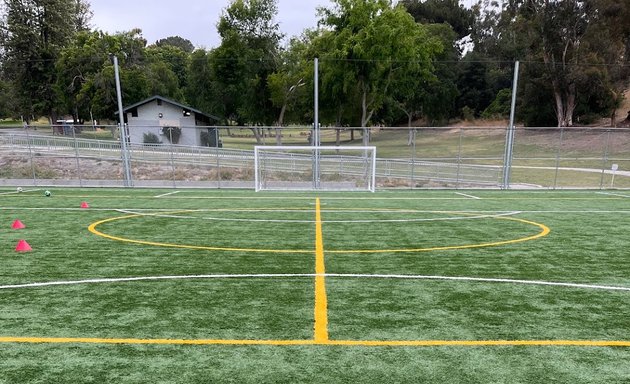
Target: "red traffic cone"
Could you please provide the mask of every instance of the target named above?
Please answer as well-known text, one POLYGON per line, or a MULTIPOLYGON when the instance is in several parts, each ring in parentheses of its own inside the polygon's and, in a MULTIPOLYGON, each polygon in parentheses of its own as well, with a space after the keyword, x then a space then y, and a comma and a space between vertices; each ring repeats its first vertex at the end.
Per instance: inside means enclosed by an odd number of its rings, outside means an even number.
POLYGON ((12 229, 22 229, 26 227, 20 220, 15 220, 12 225, 12 229))
POLYGON ((84 201, 84 202, 81 203, 80 208, 89 208, 89 204, 88 203, 84 201))
POLYGON ((25 252, 32 251, 32 249, 30 245, 24 240, 19 240, 19 241, 15 249, 18 252, 25 252))

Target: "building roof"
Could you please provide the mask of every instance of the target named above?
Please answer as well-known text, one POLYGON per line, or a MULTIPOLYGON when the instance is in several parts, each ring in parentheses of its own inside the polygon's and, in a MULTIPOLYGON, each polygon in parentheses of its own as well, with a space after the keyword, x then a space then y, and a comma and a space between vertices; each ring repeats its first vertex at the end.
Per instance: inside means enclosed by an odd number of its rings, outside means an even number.
POLYGON ((126 107, 122 110, 126 113, 130 110, 153 101, 155 100, 159 100, 181 108, 187 111, 193 112, 198 115, 201 115, 207 118, 216 121, 222 120, 219 117, 209 114, 203 112, 175 101, 158 95, 154 95, 146 99, 126 107))

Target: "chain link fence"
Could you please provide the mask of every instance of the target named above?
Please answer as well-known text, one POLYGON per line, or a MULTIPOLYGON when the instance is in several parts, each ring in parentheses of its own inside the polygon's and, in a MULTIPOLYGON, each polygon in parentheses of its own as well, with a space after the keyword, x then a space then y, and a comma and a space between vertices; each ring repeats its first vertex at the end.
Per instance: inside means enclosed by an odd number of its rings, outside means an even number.
MULTIPOLYGON (((376 146, 376 189, 391 188, 418 189, 440 188, 553 189, 630 189, 630 128, 515 128, 511 167, 505 168, 506 126, 478 127, 461 126, 444 128, 373 127, 366 129, 351 127, 321 127, 321 145, 361 146, 366 144, 365 136, 369 136, 369 146, 376 146), (505 171, 510 173, 505 184, 505 171)), ((313 144, 313 130, 309 127, 197 127, 181 127, 181 137, 192 136, 200 138, 203 145, 193 146, 174 143, 171 136, 157 135, 157 139, 127 142, 131 177, 129 185, 137 187, 163 187, 254 188, 254 146, 259 145, 303 146, 313 144)), ((126 186, 126 182, 119 130, 116 126, 74 126, 61 128, 53 126, 7 127, 0 130, 0 183, 7 186, 126 186)), ((144 129, 131 126, 130 130, 144 129)))

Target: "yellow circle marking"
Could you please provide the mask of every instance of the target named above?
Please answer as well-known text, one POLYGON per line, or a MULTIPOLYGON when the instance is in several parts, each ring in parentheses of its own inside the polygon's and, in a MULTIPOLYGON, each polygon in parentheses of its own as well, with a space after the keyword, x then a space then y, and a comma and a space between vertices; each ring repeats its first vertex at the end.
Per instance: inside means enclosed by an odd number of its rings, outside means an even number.
MULTIPOLYGON (((546 225, 532 221, 509 217, 490 217, 497 220, 504 220, 518 222, 538 227, 541 231, 534 235, 515 239, 474 244, 417 248, 345 250, 325 250, 329 254, 358 254, 381 253, 400 253, 423 252, 444 250, 467 249, 498 246, 519 243, 534 240, 548 235, 551 231, 546 225)), ((300 249, 289 250, 285 249, 271 249, 249 248, 199 246, 193 245, 179 244, 139 240, 115 236, 106 234, 96 229, 99 225, 107 223, 131 218, 147 216, 143 214, 133 214, 106 219, 90 224, 88 230, 92 233, 98 236, 117 241, 129 243, 162 247, 185 249, 220 251, 291 254, 292 253, 314 253, 316 249, 310 249, 306 250, 300 249)), ((170 212, 161 212, 160 214, 168 214, 198 212, 198 210, 182 210, 170 212)), ((458 213, 466 215, 471 213, 458 213)))
MULTIPOLYGON (((220 251, 233 251, 267 253, 312 253, 316 250, 292 250, 280 249, 282 250, 270 249, 242 248, 222 247, 197 246, 158 242, 130 239, 106 234, 96 229, 96 227, 102 224, 115 221, 132 218, 146 216, 141 214, 133 214, 124 216, 116 217, 99 221, 91 224, 88 228, 90 232, 96 235, 113 240, 122 242, 146 245, 162 247, 185 249, 207 250, 220 251)), ((189 212, 197 212, 194 210, 182 210, 184 211, 164 212, 160 214, 169 214, 189 212)))

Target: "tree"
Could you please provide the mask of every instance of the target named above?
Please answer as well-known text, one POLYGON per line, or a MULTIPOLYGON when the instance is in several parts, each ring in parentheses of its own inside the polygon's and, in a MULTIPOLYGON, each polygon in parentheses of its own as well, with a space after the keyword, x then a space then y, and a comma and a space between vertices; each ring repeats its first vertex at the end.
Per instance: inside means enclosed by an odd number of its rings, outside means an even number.
POLYGON ((146 68, 148 91, 148 95, 160 95, 178 101, 183 101, 183 94, 179 86, 178 78, 171 68, 169 64, 161 61, 156 61, 148 64, 146 68))
POLYGON ((53 87, 56 82, 55 75, 55 63, 61 49, 67 46, 76 32, 85 28, 90 15, 89 7, 84 1, 74 0, 54 0, 46 1, 24 0, 4 0, 6 14, 1 27, 5 32, 1 36, 1 44, 4 48, 3 66, 6 76, 13 84, 17 111, 28 119, 36 115, 46 114, 54 120, 57 104, 53 87))
MULTIPOLYGON (((432 61, 432 67, 422 66, 415 62, 410 62, 403 72, 403 76, 398 76, 392 88, 391 101, 396 108, 404 113, 407 126, 411 128, 413 120, 424 116, 430 125, 436 120, 447 119, 454 110, 455 98, 458 94, 455 83, 457 76, 456 68, 453 64, 459 59, 459 51, 455 44, 455 33, 448 24, 430 24, 425 27, 431 36, 440 40, 445 48, 442 52, 437 52, 432 61)), ((414 133, 410 130, 408 142, 410 146, 414 133)))
POLYGON ((424 1, 416 0, 403 0, 399 3, 404 6, 417 22, 423 24, 448 24, 460 39, 470 34, 474 20, 473 10, 465 8, 458 0, 428 0, 424 1))
MULTIPOLYGON (((89 116, 90 120, 103 118, 110 119, 115 115, 117 104, 112 55, 116 55, 119 59, 123 101, 129 105, 149 96, 151 91, 158 87, 157 83, 164 72, 169 72, 168 68, 147 66, 144 54, 146 41, 142 38, 140 29, 130 31, 111 35, 99 31, 78 33, 72 43, 61 51, 56 64, 57 78, 55 89, 57 98, 64 113, 71 113, 76 119, 89 116)), ((178 83, 173 72, 164 75, 164 84, 178 83)))
MULTIPOLYGON (((281 51, 278 67, 276 71, 268 76, 268 86, 270 93, 271 101, 275 107, 280 109, 276 124, 279 128, 284 125, 286 112, 294 108, 305 91, 304 87, 306 83, 306 78, 310 75, 309 64, 304 60, 306 47, 304 41, 295 38, 290 41, 288 49, 281 51)), ((281 146, 281 128, 276 129, 276 144, 281 146)))
MULTIPOLYGON (((335 0, 336 9, 320 9, 322 19, 320 23, 330 28, 333 33, 321 35, 325 39, 331 39, 327 60, 334 60, 338 64, 331 66, 332 70, 343 73, 343 90, 346 95, 351 88, 355 88, 360 98, 359 103, 361 112, 360 123, 361 127, 367 127, 374 113, 381 108, 391 92, 391 86, 397 76, 404 76, 404 72, 409 69, 410 62, 428 71, 432 70, 431 62, 434 55, 442 49, 439 41, 430 37, 424 27, 416 23, 403 7, 392 7, 391 2, 386 0, 335 0)), ((369 132, 365 131, 364 146, 369 143, 369 132)))
POLYGON ((218 85, 217 77, 214 73, 211 63, 213 53, 200 49, 196 49, 190 56, 187 73, 187 83, 184 89, 185 96, 188 103, 192 106, 202 111, 209 112, 221 116, 226 116, 223 102, 218 85))
MULTIPOLYGON (((619 19, 619 15, 627 15, 627 10, 617 2, 606 0, 568 0, 560 1, 538 0, 508 0, 495 7, 487 8, 483 15, 477 7, 478 22, 474 32, 475 50, 480 49, 497 57, 511 57, 533 63, 543 63, 542 69, 523 71, 529 76, 526 81, 534 81, 550 91, 558 127, 572 125, 577 110, 604 113, 614 105, 619 86, 624 83, 622 71, 617 75, 611 73, 611 68, 622 68, 627 59, 627 43, 628 29, 626 20, 619 19)), ((533 105, 542 101, 538 100, 524 100, 533 105)), ((524 93, 534 95, 538 92, 524 93)))
POLYGON ((171 45, 154 45, 146 48, 145 53, 147 60, 151 63, 161 62, 167 64, 170 70, 176 75, 179 88, 185 88, 187 84, 188 70, 190 57, 190 53, 181 49, 181 48, 171 45))
POLYGON ((187 53, 192 53, 194 50, 194 46, 190 40, 183 38, 179 36, 169 36, 171 37, 164 38, 156 41, 155 46, 160 48, 171 47, 178 48, 187 53))
POLYGON ((10 82, 3 81, 0 77, 0 118, 14 117, 18 117, 20 116, 15 116, 14 99, 12 96, 13 92, 10 82))
MULTIPOLYGON (((224 10, 217 25, 218 32, 222 40, 221 45, 213 51, 211 66, 215 79, 214 83, 224 103, 225 116, 230 120, 253 125, 271 125, 277 115, 272 102, 268 86, 268 77, 275 72, 278 64, 279 43, 282 37, 275 19, 277 12, 276 0, 233 0, 231 4, 224 10)), ((261 143, 260 130, 252 128, 258 142, 261 143)))

